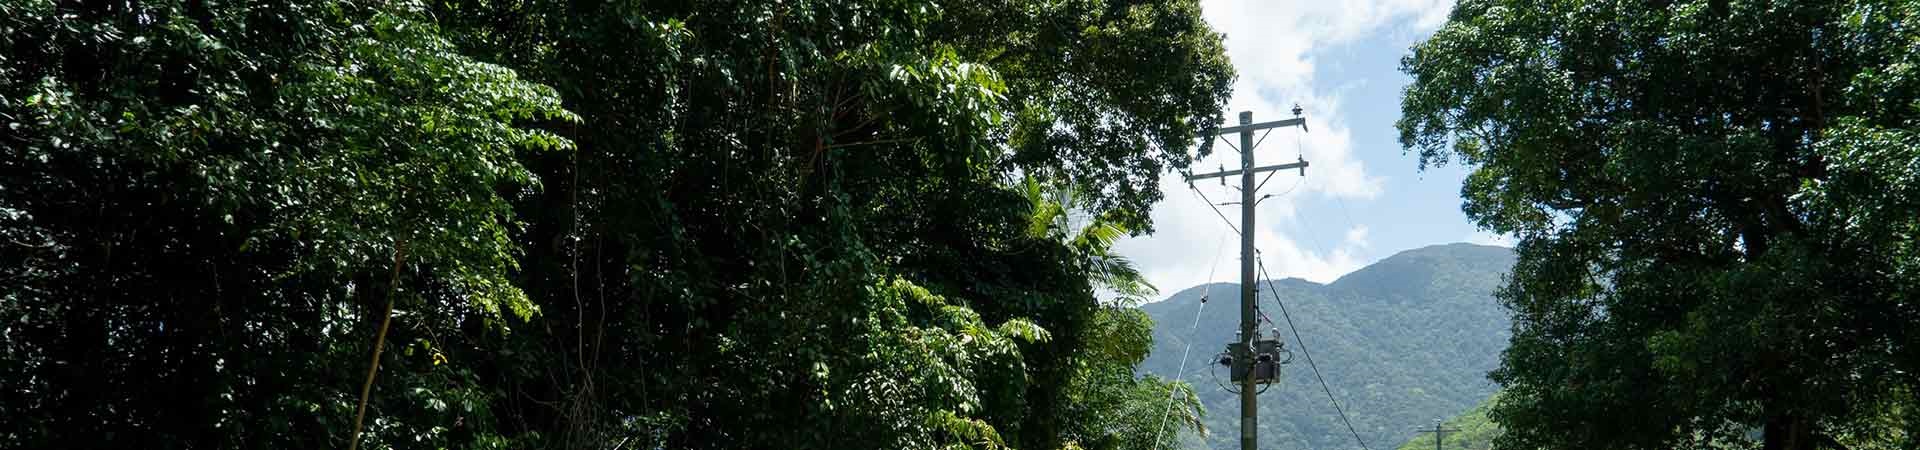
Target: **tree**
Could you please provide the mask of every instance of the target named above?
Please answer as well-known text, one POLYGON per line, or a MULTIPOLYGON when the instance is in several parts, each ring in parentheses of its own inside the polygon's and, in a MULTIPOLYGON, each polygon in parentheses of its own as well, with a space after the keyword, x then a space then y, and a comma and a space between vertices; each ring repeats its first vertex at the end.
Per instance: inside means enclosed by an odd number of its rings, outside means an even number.
POLYGON ((1195 1, 636 1, 313 1, 144 3, 29 0, 0 6, 0 399, 0 430, 0 447, 344 448, 370 358, 380 358, 363 443, 370 448, 1115 448, 1116 420, 1181 386, 1130 375, 1145 347, 1142 318, 1098 300, 1093 286, 1139 280, 1105 250, 1118 234, 1149 229, 1144 209, 1161 195, 1150 180, 1187 162, 1187 143, 1217 119, 1233 74, 1195 1), (1101 234, 1074 241, 1028 233, 1032 212, 1018 180, 1027 175, 1074 187, 1101 234), (380 324, 386 304, 395 304, 390 336, 380 324), (390 351, 373 355, 377 333, 390 351))
MULTIPOLYGON (((0 445, 34 448, 114 448, 343 447, 380 306, 394 294, 413 325, 455 326, 526 318, 538 309, 510 280, 516 261, 509 193, 534 183, 516 154, 562 150, 568 142, 522 121, 570 121, 555 91, 456 52, 415 2, 295 1, 276 4, 77 2, 27 0, 0 3, 0 205, 0 371, 0 445), (398 246, 409 248, 406 266, 393 268, 398 246)), ((383 423, 370 433, 373 440, 443 443, 452 437, 487 442, 486 430, 446 429, 457 421, 447 402, 470 415, 486 413, 475 388, 457 372, 393 379, 379 404, 390 413, 409 408, 417 419, 383 423), (405 396, 403 386, 436 394, 405 396)))
POLYGON ((1107 291, 1115 297, 1099 306, 1092 321, 1082 362, 1068 378, 1065 390, 1076 408, 1068 413, 1076 418, 1067 438, 1070 448, 1148 450, 1161 448, 1165 443, 1176 442, 1180 431, 1190 430, 1206 434, 1201 418, 1205 411, 1191 385, 1182 381, 1171 381, 1152 375, 1138 376, 1135 369, 1152 349, 1153 321, 1137 306, 1159 292, 1122 256, 1112 253, 1112 244, 1129 231, 1109 217, 1087 217, 1086 208, 1091 207, 1069 182, 1050 184, 1028 176, 1023 182, 1030 209, 1027 231, 1032 237, 1061 241, 1077 255, 1076 264, 1085 270, 1093 287, 1107 291), (1086 224, 1076 226, 1076 217, 1081 217, 1086 224))
POLYGON ((1121 238, 1133 234, 1128 227, 1111 215, 1089 216, 1086 209, 1092 207, 1070 182, 1050 185, 1028 176, 1024 182, 1025 193, 1032 212, 1028 220, 1028 232, 1037 238, 1064 239, 1065 244, 1081 255, 1081 261, 1095 287, 1107 290, 1116 296, 1115 306, 1134 307, 1159 295, 1158 289, 1145 279, 1127 258, 1112 252, 1112 246, 1121 238), (1076 218, 1084 221, 1084 225, 1077 224, 1076 218))
POLYGON ((1093 210, 1144 231, 1144 207, 1160 195, 1147 180, 1186 161, 1186 148, 1199 129, 1213 125, 1231 78, 1217 35, 1204 27, 1195 2, 926 2, 742 1, 599 3, 595 2, 437 2, 436 14, 466 49, 555 86, 583 122, 550 128, 579 144, 574 154, 530 156, 526 161, 547 188, 515 206, 529 221, 521 283, 544 313, 533 326, 516 327, 511 356, 482 352, 454 356, 505 382, 518 405, 499 424, 541 436, 545 446, 608 447, 630 440, 673 448, 907 448, 977 444, 988 429, 1009 447, 1040 449, 1065 446, 1087 410, 1067 382, 1084 367, 1113 364, 1087 356, 1101 312, 1079 254, 1056 239, 1030 236, 1018 174, 1083 183, 1093 210), (934 322, 950 308, 964 308, 990 329, 1024 319, 1050 338, 1019 342, 1018 364, 954 348, 930 352, 911 335, 963 334, 967 322, 934 322), (913 328, 866 326, 890 304, 875 289, 899 280, 941 302, 903 302, 901 313, 913 328), (898 371, 880 362, 950 357, 954 373, 898 371), (928 403, 902 392, 935 386, 959 400, 928 403))
POLYGON ((1500 448, 1712 448, 1745 445, 1756 432, 1764 449, 1912 448, 1920 423, 1912 413, 1920 365, 1913 324, 1920 323, 1920 246, 1913 233, 1920 228, 1920 145, 1919 32, 1920 6, 1905 1, 1767 2, 1690 1, 1546 3, 1470 0, 1458 4, 1446 25, 1402 61, 1415 80, 1405 93, 1400 129, 1403 146, 1419 152, 1421 167, 1458 161, 1474 167, 1462 191, 1466 213, 1486 230, 1518 235, 1520 259, 1500 297, 1516 316, 1512 345, 1492 377, 1507 388, 1491 414, 1506 430, 1500 448))

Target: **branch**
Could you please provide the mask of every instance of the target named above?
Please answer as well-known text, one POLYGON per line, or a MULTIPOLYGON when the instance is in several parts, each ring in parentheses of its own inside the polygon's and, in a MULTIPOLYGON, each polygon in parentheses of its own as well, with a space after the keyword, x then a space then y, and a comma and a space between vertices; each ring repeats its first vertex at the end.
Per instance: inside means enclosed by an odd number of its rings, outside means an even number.
POLYGON ((378 330, 372 353, 372 361, 361 393, 354 424, 353 433, 349 445, 349 450, 357 450, 363 428, 362 428, 371 388, 377 374, 384 343, 391 321, 400 270, 404 261, 406 246, 406 241, 402 240, 396 246, 395 256, 385 310, 381 324, 378 330))
POLYGON ((866 127, 884 116, 890 115, 895 109, 890 109, 874 114, 869 114, 868 117, 857 124, 851 127, 838 132, 834 132, 831 137, 837 138, 844 135, 862 130, 866 127))
POLYGON ((894 139, 888 139, 838 144, 826 146, 829 149, 867 145, 873 145, 910 142, 920 141, 920 138, 898 138, 894 139))

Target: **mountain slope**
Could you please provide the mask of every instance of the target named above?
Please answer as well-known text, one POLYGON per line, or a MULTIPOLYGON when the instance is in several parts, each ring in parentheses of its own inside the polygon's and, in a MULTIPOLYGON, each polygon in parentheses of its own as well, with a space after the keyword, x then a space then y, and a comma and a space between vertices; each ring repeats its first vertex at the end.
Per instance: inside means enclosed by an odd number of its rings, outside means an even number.
MULTIPOLYGON (((1510 249, 1466 244, 1450 244, 1405 251, 1325 285, 1297 279, 1277 280, 1260 286, 1260 305, 1274 323, 1259 325, 1262 330, 1278 330, 1296 354, 1293 363, 1284 368, 1282 380, 1261 397, 1260 438, 1262 449, 1341 449, 1358 447, 1316 381, 1273 299, 1282 298, 1335 397, 1339 399, 1361 437, 1373 448, 1389 448, 1414 436, 1416 428, 1471 408, 1496 390, 1483 375, 1493 368, 1509 334, 1507 315, 1491 295, 1514 260, 1510 249)), ((1237 445, 1238 405, 1235 395, 1224 390, 1225 372, 1210 363, 1238 329, 1238 285, 1215 283, 1182 290, 1163 301, 1142 306, 1156 322, 1154 350, 1140 370, 1169 378, 1177 376, 1190 330, 1193 346, 1185 361, 1185 379, 1194 385, 1208 409, 1209 437, 1181 436, 1185 448, 1232 448, 1237 445)))

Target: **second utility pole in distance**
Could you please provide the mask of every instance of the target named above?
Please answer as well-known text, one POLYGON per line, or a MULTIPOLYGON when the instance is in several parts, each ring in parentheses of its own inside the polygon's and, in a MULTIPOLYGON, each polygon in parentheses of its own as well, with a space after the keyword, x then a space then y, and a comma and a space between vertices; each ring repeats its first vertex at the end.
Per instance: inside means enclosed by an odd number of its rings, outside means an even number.
POLYGON ((1442 422, 1436 419, 1432 429, 1420 429, 1421 433, 1435 433, 1435 450, 1441 450, 1444 439, 1444 434, 1452 432, 1459 432, 1460 430, 1456 428, 1442 428, 1442 422))
MULTIPOLYGON (((1254 360, 1251 344, 1256 338, 1255 245, 1254 241, 1256 193, 1257 187, 1254 177, 1256 173, 1298 168, 1302 176, 1308 163, 1303 160, 1292 163, 1261 167, 1255 167, 1253 131, 1290 126, 1305 126, 1300 107, 1293 108, 1296 118, 1257 124, 1252 123, 1252 112, 1241 112, 1238 117, 1240 125, 1218 129, 1209 139, 1232 133, 1239 133, 1239 148, 1242 166, 1238 169, 1185 177, 1187 181, 1239 175, 1241 179, 1241 194, 1242 220, 1239 228, 1241 236, 1241 316, 1238 339, 1234 346, 1233 359, 1241 364, 1251 364, 1254 360)), ((1257 377, 1250 373, 1240 381, 1241 425, 1240 441, 1242 450, 1257 450, 1257 377)))

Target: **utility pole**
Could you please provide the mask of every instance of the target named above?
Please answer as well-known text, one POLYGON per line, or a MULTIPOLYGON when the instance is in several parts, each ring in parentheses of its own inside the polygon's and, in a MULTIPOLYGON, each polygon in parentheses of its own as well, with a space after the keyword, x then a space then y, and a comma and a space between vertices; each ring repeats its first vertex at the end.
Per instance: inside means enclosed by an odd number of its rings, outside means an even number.
MULTIPOLYGON (((1298 168, 1302 177, 1308 164, 1303 160, 1291 163, 1262 167, 1255 166, 1254 147, 1254 131, 1291 126, 1299 126, 1306 130, 1300 107, 1293 108, 1296 118, 1256 124, 1252 122, 1252 111, 1239 112, 1237 126, 1219 128, 1209 139, 1234 133, 1239 133, 1241 169, 1187 176, 1186 181, 1239 175, 1240 179, 1242 217, 1240 229, 1241 242, 1241 321, 1233 353, 1236 364, 1252 364, 1254 360, 1252 344, 1257 338, 1256 315, 1255 244, 1254 240, 1256 196, 1257 185, 1254 177, 1256 173, 1298 168)), ((1250 373, 1240 381, 1241 425, 1240 441, 1242 450, 1257 450, 1257 377, 1250 373)))
POLYGON ((1435 433, 1435 450, 1441 450, 1445 434, 1451 432, 1457 432, 1461 430, 1454 428, 1442 428, 1442 424, 1440 420, 1435 420, 1434 425, 1432 429, 1422 429, 1418 432, 1425 433, 1435 433))

